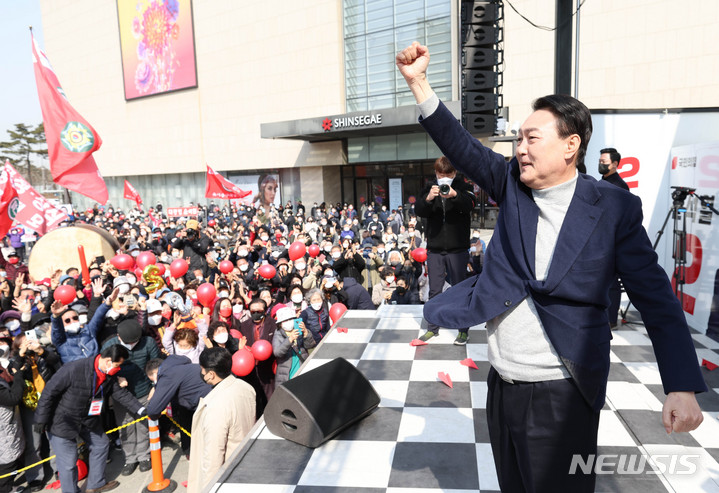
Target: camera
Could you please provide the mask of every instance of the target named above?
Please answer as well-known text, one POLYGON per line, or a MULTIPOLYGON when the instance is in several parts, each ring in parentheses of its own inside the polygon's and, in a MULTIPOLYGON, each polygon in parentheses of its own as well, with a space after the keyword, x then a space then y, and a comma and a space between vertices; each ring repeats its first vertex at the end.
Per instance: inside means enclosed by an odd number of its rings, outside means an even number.
POLYGON ((439 186, 439 191, 441 195, 445 195, 449 194, 450 190, 450 185, 444 184, 440 185, 439 186))

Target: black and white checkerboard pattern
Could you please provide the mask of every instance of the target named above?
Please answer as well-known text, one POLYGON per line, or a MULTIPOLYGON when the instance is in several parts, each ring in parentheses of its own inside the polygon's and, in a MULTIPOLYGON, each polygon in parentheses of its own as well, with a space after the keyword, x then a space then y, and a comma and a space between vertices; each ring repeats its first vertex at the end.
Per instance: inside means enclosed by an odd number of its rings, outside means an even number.
MULTIPOLYGON (((274 436, 260 422, 250 440, 213 490, 218 493, 381 493, 454 493, 499 491, 486 423, 487 335, 483 325, 470 329, 470 341, 465 347, 452 345, 457 331, 443 329, 427 346, 412 346, 409 342, 422 334, 422 306, 386 306, 377 311, 349 311, 336 326, 349 328, 347 332, 332 331, 302 369, 307 371, 340 356, 354 364, 368 378, 382 398, 379 409, 332 440, 313 450, 274 436), (438 380, 438 372, 448 373, 453 381, 453 389, 438 380), (469 356, 480 369, 472 369, 459 363, 469 356)), ((687 468, 666 466, 663 473, 619 474, 598 474, 597 492, 719 492, 719 371, 702 370, 711 391, 697 396, 706 418, 698 430, 690 433, 667 435, 660 421, 664 394, 651 345, 642 324, 626 324, 613 332, 611 365, 606 404, 601 416, 598 441, 600 454, 648 456, 688 454, 697 471, 686 475, 687 468)), ((694 333, 698 357, 719 364, 719 344, 704 335, 694 333)), ((616 471, 616 466, 601 470, 616 471)))

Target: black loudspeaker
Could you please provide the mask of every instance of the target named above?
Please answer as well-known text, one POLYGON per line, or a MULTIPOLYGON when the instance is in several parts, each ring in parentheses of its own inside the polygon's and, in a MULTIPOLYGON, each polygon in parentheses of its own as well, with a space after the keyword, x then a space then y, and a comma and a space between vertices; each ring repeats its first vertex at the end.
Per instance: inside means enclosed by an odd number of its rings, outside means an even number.
POLYGON ((366 378, 357 368, 343 358, 337 358, 315 369, 291 379, 276 388, 264 411, 264 418, 268 428, 273 434, 308 447, 315 448, 372 412, 380 404, 380 397, 366 378))

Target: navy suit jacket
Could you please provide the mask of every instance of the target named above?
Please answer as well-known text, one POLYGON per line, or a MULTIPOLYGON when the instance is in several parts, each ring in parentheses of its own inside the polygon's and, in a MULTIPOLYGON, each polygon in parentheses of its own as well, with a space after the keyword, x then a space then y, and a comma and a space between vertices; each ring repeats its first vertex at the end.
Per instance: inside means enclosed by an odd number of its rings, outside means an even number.
POLYGON ((559 234, 546 279, 540 282, 535 276, 535 244, 539 211, 529 188, 521 182, 516 157, 507 163, 504 157, 485 147, 462 127, 441 102, 439 108, 420 123, 455 167, 485 190, 500 206, 496 227, 486 252, 483 271, 427 302, 423 314, 429 322, 451 328, 467 327, 492 319, 531 296, 548 337, 588 403, 597 411, 604 405, 608 375, 611 332, 606 312, 609 302, 608 289, 618 274, 634 304, 640 312, 653 346, 665 391, 707 391, 683 311, 642 225, 641 202, 639 198, 613 185, 600 182, 584 174, 579 174, 575 191, 559 234))

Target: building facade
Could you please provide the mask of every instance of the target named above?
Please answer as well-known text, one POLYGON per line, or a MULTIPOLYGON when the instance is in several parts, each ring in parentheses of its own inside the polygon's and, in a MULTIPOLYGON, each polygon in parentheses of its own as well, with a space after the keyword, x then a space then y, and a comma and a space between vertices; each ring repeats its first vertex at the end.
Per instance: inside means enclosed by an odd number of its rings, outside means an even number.
MULTIPOLYGON (((432 58, 429 80, 459 119, 461 112, 460 0, 332 0, 253 2, 245 0, 181 1, 120 0, 99 2, 88 0, 41 0, 45 49, 72 105, 94 126, 104 141, 95 158, 110 190, 110 203, 119 208, 133 205, 122 197, 123 181, 128 178, 148 205, 182 206, 204 201, 206 164, 240 184, 257 182, 269 173, 278 179, 277 201, 352 202, 408 203, 432 175, 431 164, 440 154, 417 125, 414 103, 394 65, 394 53, 414 40, 430 46, 432 58), (129 60, 121 45, 120 8, 148 9, 153 4, 184 8, 180 15, 191 15, 196 84, 186 89, 127 100, 122 68, 129 60)), ((713 0, 698 0, 684 7, 668 0, 587 0, 570 20, 575 34, 571 42, 576 81, 571 90, 592 109, 628 110, 719 107, 719 32, 715 29, 716 11, 713 0)), ((555 91, 555 25, 558 0, 515 0, 503 3, 501 49, 503 53, 501 94, 510 128, 528 116, 532 99, 555 91)), ((483 141, 505 155, 512 155, 511 142, 483 141)), ((72 194, 76 205, 92 205, 79 194, 72 194)))

